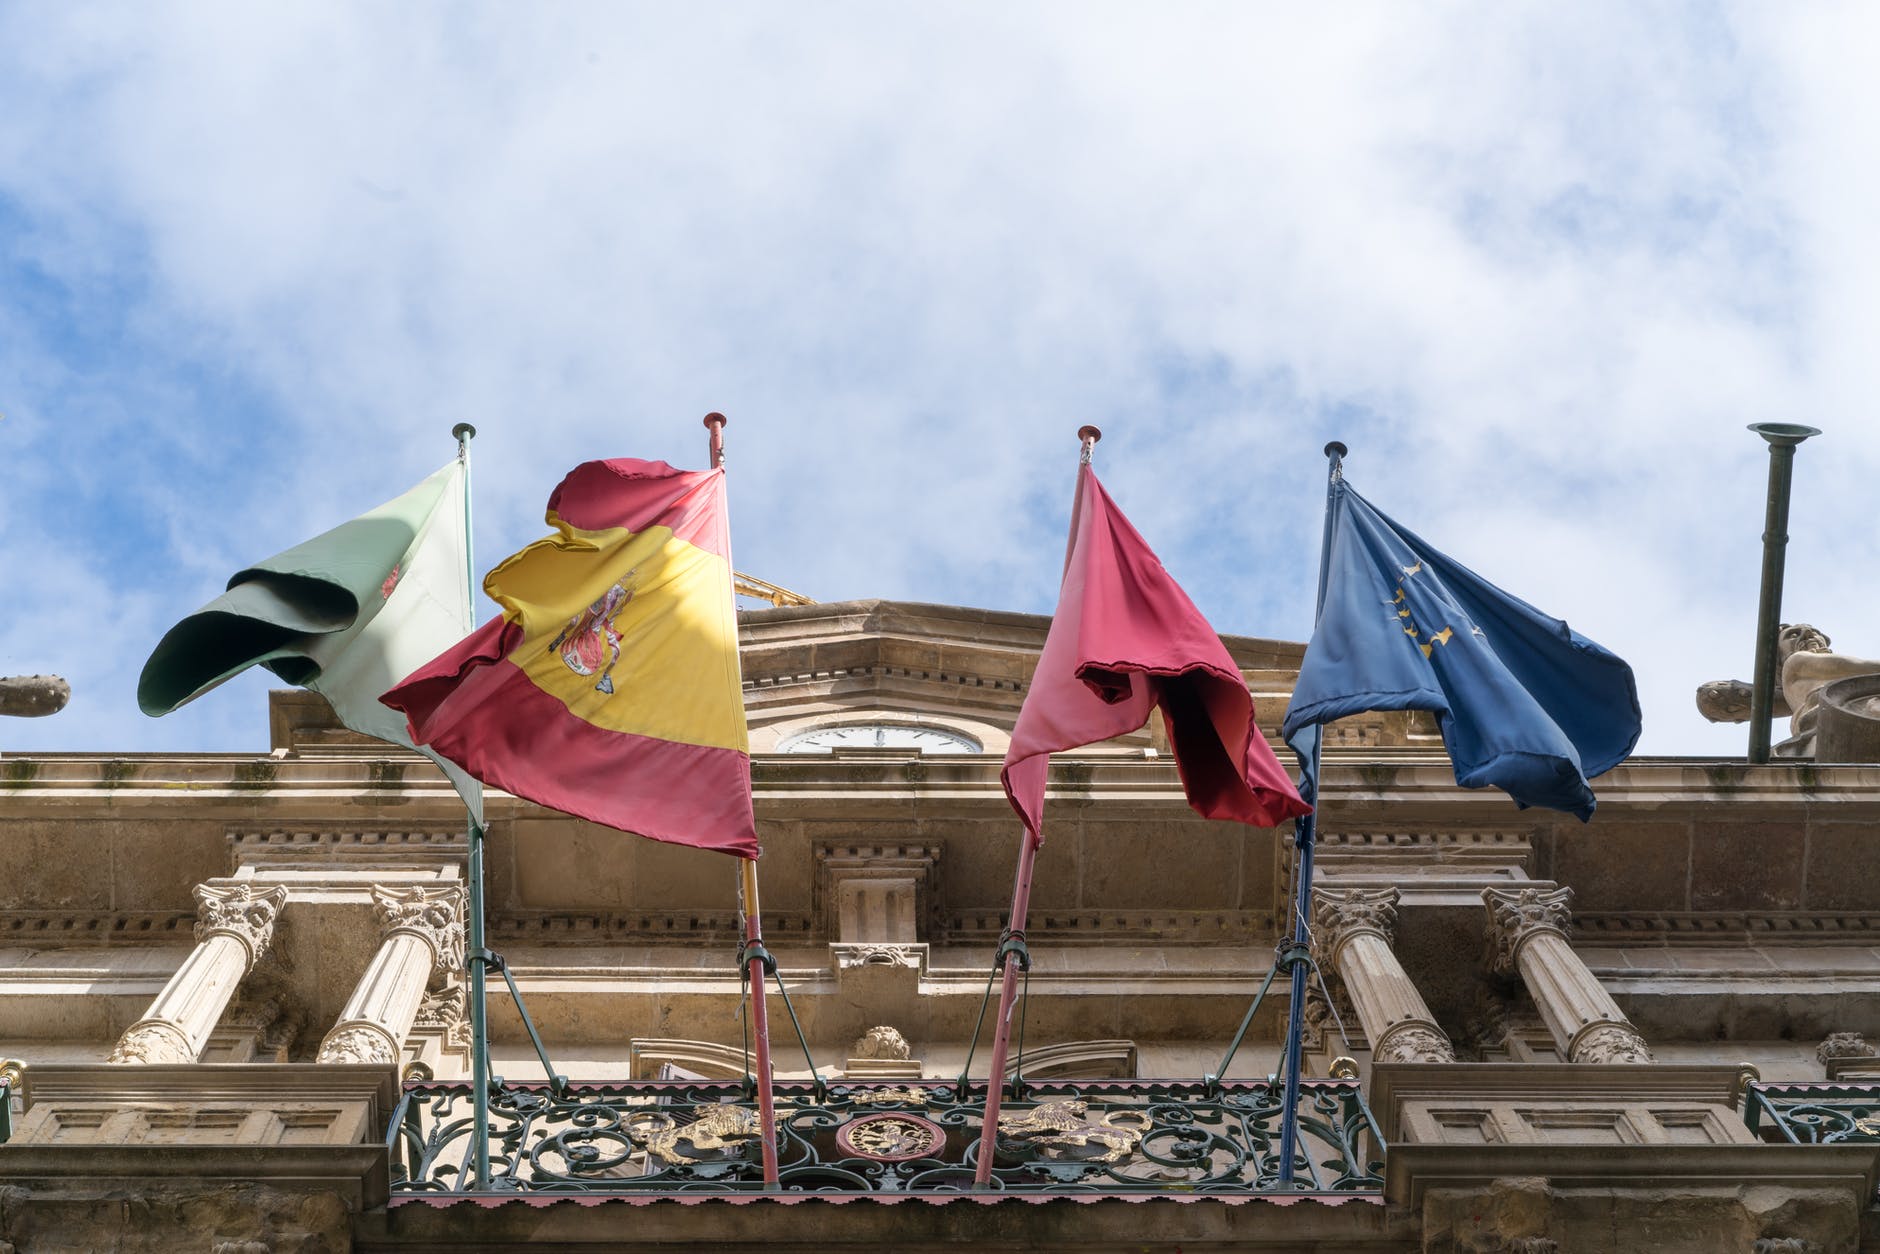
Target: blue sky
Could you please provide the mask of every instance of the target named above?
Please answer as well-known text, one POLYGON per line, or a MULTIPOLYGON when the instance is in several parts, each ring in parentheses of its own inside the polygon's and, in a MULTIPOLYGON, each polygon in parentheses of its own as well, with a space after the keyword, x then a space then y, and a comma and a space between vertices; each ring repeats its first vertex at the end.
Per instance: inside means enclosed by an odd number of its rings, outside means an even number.
POLYGON ((61 672, 75 687, 65 714, 0 724, 0 751, 252 749, 266 744, 265 679, 245 678, 158 722, 135 712, 135 676, 158 637, 241 567, 391 497, 449 457, 454 422, 477 423, 477 549, 483 569, 540 534, 546 494, 574 462, 603 455, 701 461, 703 412, 726 411, 738 566, 823 600, 883 596, 1037 611, 1051 607, 1081 423, 1105 428, 1098 464, 1112 492, 1222 632, 1307 637, 1327 438, 1350 443, 1352 482, 1428 540, 1627 657, 1640 675, 1648 753, 1740 754, 1743 729, 1708 727, 1691 708, 1699 681, 1749 675, 1766 455, 1744 423, 1805 420, 1829 432, 1799 455, 1787 608, 1851 652, 1880 655, 1872 485, 1879 462, 1880 154, 1867 64, 1880 19, 1869 5, 1340 5, 1329 16, 1265 5, 421 5, 75 5, 0 3, 0 580, 0 673, 61 672))

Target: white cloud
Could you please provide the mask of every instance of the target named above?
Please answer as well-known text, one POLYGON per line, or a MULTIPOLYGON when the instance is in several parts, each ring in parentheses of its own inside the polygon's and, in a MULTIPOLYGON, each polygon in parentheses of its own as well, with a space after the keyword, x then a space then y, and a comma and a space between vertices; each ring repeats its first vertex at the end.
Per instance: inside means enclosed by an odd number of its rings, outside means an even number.
MULTIPOLYGON (((1794 418, 1830 429, 1801 455, 1790 599, 1853 651, 1880 652, 1880 594, 1843 573, 1869 565, 1867 495, 1880 433, 1868 419, 1880 254, 1870 238, 1880 187, 1865 117, 1870 10, 1347 5, 1328 18, 1247 5, 1077 6, 909 8, 773 8, 229 6, 10 9, 0 19, 0 220, 78 320, 115 319, 108 343, 76 348, 39 305, 0 290, 0 316, 35 333, 0 350, 0 411, 91 423, 116 456, 102 472, 70 433, 27 450, 33 472, 139 484, 77 523, 66 585, 7 555, 9 585, 97 616, 128 588, 149 605, 89 681, 116 693, 169 619, 196 608, 234 568, 385 498, 447 456, 452 422, 478 423, 479 550, 486 564, 536 535, 548 489, 574 461, 612 454, 699 460, 705 409, 729 412, 738 560, 746 569, 825 598, 878 594, 1046 609, 1052 594, 1079 423, 1106 426, 1099 462, 1114 493, 1226 632, 1305 634, 1327 437, 1347 439, 1354 483, 1429 538, 1629 657, 1647 694, 1647 750, 1738 752, 1741 729, 1707 729, 1689 709, 1696 682, 1748 672, 1764 467, 1746 421, 1794 418), (146 542, 136 571, 89 537, 111 527, 146 542)), ((81 684, 72 713, 33 727, 39 744, 129 744, 120 725, 85 720, 81 684)), ((10 634, 4 664, 49 669, 72 647, 56 627, 10 634)), ((0 503, 12 535, 35 504, 0 503)), ((210 729, 172 729, 173 743, 209 743, 210 729)))

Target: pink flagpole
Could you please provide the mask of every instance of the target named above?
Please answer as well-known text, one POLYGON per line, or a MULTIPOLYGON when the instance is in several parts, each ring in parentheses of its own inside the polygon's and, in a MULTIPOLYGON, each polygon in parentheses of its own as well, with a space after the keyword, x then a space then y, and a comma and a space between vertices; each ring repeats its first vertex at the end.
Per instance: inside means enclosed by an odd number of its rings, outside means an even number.
MULTIPOLYGON (((995 1158, 998 1115, 1002 1099, 1012 1017, 1020 968, 1002 948, 1002 975, 1001 994, 990 1063, 981 1139, 975 1169, 975 1188, 988 1185, 995 1158)), ((1024 937, 1037 848, 1040 841, 1027 832, 1022 841, 1015 878, 1014 894, 1008 924, 1009 934, 1024 937)), ((1068 570, 1081 517, 1084 479, 1081 467, 1088 464, 1101 431, 1088 424, 1078 431, 1082 447, 1080 465, 1064 567, 1068 570)))
MULTIPOLYGON (((750 991, 764 1183, 768 1190, 778 1187, 779 1173, 773 1075, 766 1001, 767 953, 762 944, 761 922, 756 859, 744 860, 741 869, 740 896, 743 913, 744 952, 748 955, 745 965, 750 991)), ((710 468, 724 468, 723 429, 728 419, 713 411, 702 420, 709 433, 710 468)))

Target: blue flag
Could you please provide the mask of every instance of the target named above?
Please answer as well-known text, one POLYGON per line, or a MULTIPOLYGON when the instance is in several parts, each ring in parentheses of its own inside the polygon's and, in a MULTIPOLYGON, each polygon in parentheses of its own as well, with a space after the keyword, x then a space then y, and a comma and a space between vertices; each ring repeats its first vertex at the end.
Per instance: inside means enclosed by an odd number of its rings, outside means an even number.
POLYGON ((1365 711, 1422 709, 1435 713, 1460 786, 1503 788, 1521 807, 1542 806, 1590 818, 1596 803, 1588 782, 1627 757, 1641 733, 1641 714, 1631 668, 1614 654, 1472 573, 1374 509, 1340 477, 1332 484, 1324 593, 1319 617, 1281 733, 1308 764, 1320 724, 1365 711))

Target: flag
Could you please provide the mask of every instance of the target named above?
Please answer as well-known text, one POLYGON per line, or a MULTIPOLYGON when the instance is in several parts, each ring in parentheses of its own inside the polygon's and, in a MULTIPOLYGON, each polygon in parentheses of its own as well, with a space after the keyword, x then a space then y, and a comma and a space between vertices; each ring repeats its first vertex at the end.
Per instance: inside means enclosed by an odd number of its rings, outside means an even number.
POLYGON ((684 473, 660 462, 620 459, 582 463, 567 475, 548 501, 547 521, 555 532, 497 565, 483 584, 503 613, 384 695, 384 703, 405 713, 412 738, 451 759, 480 780, 554 809, 651 838, 755 858, 757 850, 739 659, 723 470, 684 473))
POLYGON ((474 621, 467 583, 465 469, 455 460, 385 505, 232 576, 223 595, 176 625, 160 641, 139 676, 138 705, 149 716, 165 715, 257 663, 291 683, 324 694, 344 726, 424 754, 439 764, 480 823, 481 787, 458 766, 413 743, 401 718, 380 704, 379 694, 472 630, 474 621))
POLYGON ((1033 841, 1039 841, 1049 755, 1141 729, 1159 706, 1190 805, 1203 816, 1269 827, 1309 812, 1256 725, 1253 701, 1240 671, 1218 636, 1106 493, 1088 464, 1081 466, 1071 543, 1057 608, 1006 755, 1001 782, 1033 841))
POLYGON ((1620 658, 1533 607, 1492 585, 1377 511, 1340 477, 1332 484, 1322 607, 1281 732, 1307 761, 1318 725, 1367 710, 1427 710, 1435 713, 1460 786, 1502 788, 1521 806, 1550 807, 1590 819, 1596 803, 1588 782, 1628 756, 1642 729, 1633 671, 1620 658))

